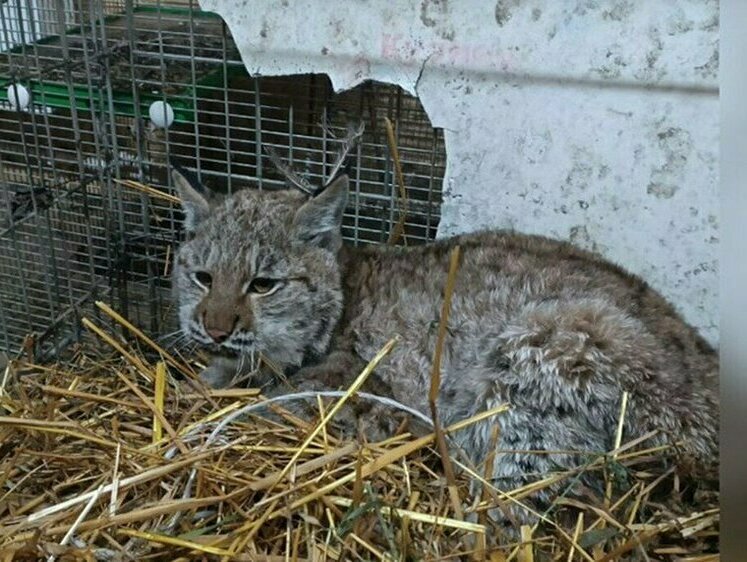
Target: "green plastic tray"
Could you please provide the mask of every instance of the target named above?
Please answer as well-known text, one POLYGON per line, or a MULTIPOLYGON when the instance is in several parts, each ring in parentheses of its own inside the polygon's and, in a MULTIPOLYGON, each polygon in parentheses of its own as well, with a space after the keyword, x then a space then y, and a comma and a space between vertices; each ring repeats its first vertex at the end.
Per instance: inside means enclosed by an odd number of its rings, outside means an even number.
MULTIPOLYGON (((87 85, 69 85, 65 82, 29 80, 23 82, 30 92, 35 104, 42 104, 46 107, 71 110, 73 104, 76 109, 84 111, 100 108, 107 110, 108 97, 98 90, 90 91, 87 85), (69 103, 72 96, 74 104, 69 103)), ((190 123, 194 121, 194 108, 192 102, 194 97, 201 97, 202 87, 221 87, 224 82, 224 68, 221 67, 202 76, 194 86, 186 86, 175 93, 164 95, 160 93, 139 93, 140 115, 147 116, 149 107, 155 101, 167 101, 173 108, 175 122, 190 123)), ((212 12, 179 8, 161 8, 148 6, 135 8, 134 13, 161 13, 171 15, 183 15, 188 16, 191 11, 193 18, 220 19, 219 15, 212 12)), ((134 117, 136 100, 131 93, 120 91, 113 91, 113 110, 116 115, 134 117)), ((229 67, 228 77, 247 73, 243 67, 229 67)), ((0 83, 5 90, 13 81, 7 76, 0 75, 0 83)), ((48 44, 57 40, 60 36, 50 36, 39 40, 36 44, 48 44)), ((120 14, 106 17, 105 21, 115 21, 125 16, 120 14)), ((73 35, 81 31, 79 26, 70 30, 69 34, 73 35)), ((18 46, 10 51, 17 54, 24 47, 18 46)))

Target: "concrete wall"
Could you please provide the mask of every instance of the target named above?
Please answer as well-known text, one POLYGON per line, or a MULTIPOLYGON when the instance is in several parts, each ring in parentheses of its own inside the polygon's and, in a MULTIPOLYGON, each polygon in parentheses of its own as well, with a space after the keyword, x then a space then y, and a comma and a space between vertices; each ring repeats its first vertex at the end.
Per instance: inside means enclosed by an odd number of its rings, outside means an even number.
POLYGON ((250 72, 266 75, 326 72, 337 90, 347 89, 367 79, 396 83, 419 96, 435 127, 444 127, 448 160, 440 237, 493 225, 573 240, 640 274, 672 300, 709 340, 717 344, 718 144, 718 3, 705 0, 497 0, 349 0, 342 2, 323 0, 201 0, 202 8, 218 12, 226 20, 250 72))

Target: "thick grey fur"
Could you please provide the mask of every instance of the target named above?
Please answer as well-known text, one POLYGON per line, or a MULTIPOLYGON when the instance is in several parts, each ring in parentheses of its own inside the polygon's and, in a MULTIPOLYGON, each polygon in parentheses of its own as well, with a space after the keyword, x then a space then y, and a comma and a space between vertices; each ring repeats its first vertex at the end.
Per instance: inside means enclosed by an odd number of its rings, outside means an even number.
MULTIPOLYGON (((182 329, 193 339, 216 351, 217 358, 202 376, 210 385, 223 386, 234 377, 240 357, 261 352, 287 373, 297 390, 345 388, 393 335, 402 340, 379 366, 367 389, 429 414, 428 389, 450 252, 459 243, 461 256, 442 360, 442 384, 438 406, 442 422, 446 425, 508 401, 510 412, 461 432, 454 437, 477 465, 486 459, 494 423, 501 426, 493 475, 496 486, 507 490, 588 461, 590 455, 612 449, 624 390, 630 397, 624 424, 625 441, 655 430, 659 433, 644 446, 679 442, 678 468, 683 475, 714 479, 718 468, 718 356, 712 347, 655 291, 637 277, 595 255, 559 241, 513 233, 482 232, 410 248, 380 246, 357 249, 341 245, 341 221, 348 194, 348 177, 342 176, 314 198, 295 191, 260 192, 246 189, 215 205, 183 175, 173 171, 193 237, 179 248, 173 275, 182 329), (253 278, 279 279, 278 288, 266 296, 246 291, 253 278), (220 346, 211 342, 205 326, 231 333, 220 346), (210 288, 200 287, 193 279, 194 271, 208 271, 213 279, 210 288)), ((391 431, 399 420, 374 409, 357 411, 370 436, 391 431)), ((532 497, 536 509, 541 509, 557 486, 532 497)), ((509 516, 521 522, 534 520, 529 513, 516 507, 509 516)), ((600 490, 601 480, 592 473, 583 481, 586 486, 600 490)), ((267 393, 282 393, 280 385, 267 393)))

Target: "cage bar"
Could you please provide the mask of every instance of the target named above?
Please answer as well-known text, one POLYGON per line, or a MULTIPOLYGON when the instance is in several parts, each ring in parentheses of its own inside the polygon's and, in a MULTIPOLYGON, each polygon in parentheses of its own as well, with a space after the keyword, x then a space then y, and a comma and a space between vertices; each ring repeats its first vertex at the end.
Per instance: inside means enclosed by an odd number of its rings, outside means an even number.
POLYGON ((398 148, 404 171, 409 205, 404 235, 409 245, 434 239, 440 215, 441 186, 445 165, 445 147, 442 132, 433 128, 419 101, 393 85, 367 83, 337 94, 324 74, 271 77, 250 76, 224 23, 217 15, 200 10, 194 0, 173 1, 105 0, 9 0, 0 6, 0 230, 0 348, 18 353, 33 333, 39 349, 53 350, 80 337, 76 318, 92 311, 91 301, 103 297, 135 323, 157 336, 175 330, 167 264, 183 235, 179 207, 124 187, 115 180, 133 179, 167 191, 172 189, 166 163, 171 155, 193 170, 208 187, 224 193, 242 189, 277 189, 285 186, 284 178, 269 162, 262 146, 272 147, 312 183, 322 184, 339 148, 339 139, 326 134, 324 124, 340 139, 349 124, 362 121, 367 125, 360 143, 350 155, 351 195, 342 230, 347 243, 358 245, 382 243, 399 216, 399 199, 383 122, 385 115, 395 124, 398 148), (175 122, 166 130, 154 127, 148 118, 149 106, 158 100, 172 105, 175 122), (11 85, 23 86, 30 94, 29 106, 18 110, 3 93, 11 85))

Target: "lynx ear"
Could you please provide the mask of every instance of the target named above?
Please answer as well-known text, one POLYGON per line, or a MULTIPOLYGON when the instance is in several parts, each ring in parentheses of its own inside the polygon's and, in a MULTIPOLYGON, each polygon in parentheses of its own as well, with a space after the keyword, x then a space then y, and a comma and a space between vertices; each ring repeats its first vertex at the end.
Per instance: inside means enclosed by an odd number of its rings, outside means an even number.
POLYGON ((194 174, 184 168, 173 160, 170 160, 173 183, 180 197, 182 207, 185 213, 185 228, 189 233, 193 233, 196 228, 202 221, 206 219, 210 212, 210 205, 208 201, 208 194, 206 188, 202 185, 194 174))
POLYGON ((308 201, 296 212, 292 226, 292 235, 297 242, 313 245, 335 252, 341 247, 342 243, 341 227, 343 214, 347 201, 349 181, 348 176, 343 174, 333 181, 319 194, 308 201))

